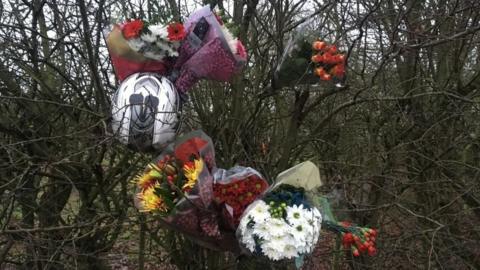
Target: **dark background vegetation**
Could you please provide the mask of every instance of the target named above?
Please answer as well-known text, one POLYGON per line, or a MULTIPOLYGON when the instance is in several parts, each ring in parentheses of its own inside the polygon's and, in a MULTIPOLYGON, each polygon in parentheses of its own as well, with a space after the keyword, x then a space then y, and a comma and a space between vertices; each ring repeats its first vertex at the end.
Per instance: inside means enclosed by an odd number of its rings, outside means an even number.
MULTIPOLYGON (((330 196, 338 216, 379 230, 377 257, 357 259, 341 250, 329 234, 325 234, 317 251, 306 263, 304 269, 480 269, 480 194, 480 2, 475 0, 333 0, 299 1, 236 0, 215 1, 219 9, 225 9, 237 27, 239 37, 248 47, 249 61, 244 73, 229 84, 205 82, 196 86, 186 107, 184 131, 201 128, 214 139, 218 166, 226 168, 238 164, 254 167, 271 180, 279 172, 308 158, 319 166, 325 186, 323 192, 330 196), (346 86, 338 88, 328 83, 277 89, 271 87, 273 71, 289 36, 295 26, 313 16, 317 36, 335 44, 349 55, 346 86)), ((170 19, 184 17, 206 1, 94 0, 1 0, 0 12, 0 269, 213 269, 282 268, 254 263, 249 259, 236 260, 231 254, 209 251, 170 231, 162 229, 151 216, 140 215, 133 207, 131 178, 155 155, 134 153, 114 140, 108 129, 111 96, 117 88, 102 35, 108 19, 134 17, 170 19)))

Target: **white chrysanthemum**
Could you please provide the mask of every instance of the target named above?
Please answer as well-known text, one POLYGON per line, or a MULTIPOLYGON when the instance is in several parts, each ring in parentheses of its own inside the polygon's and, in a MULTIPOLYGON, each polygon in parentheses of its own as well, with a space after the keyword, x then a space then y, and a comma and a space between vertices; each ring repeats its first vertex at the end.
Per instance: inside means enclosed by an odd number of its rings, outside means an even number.
POLYGON ((299 247, 292 245, 288 244, 284 247, 284 251, 282 253, 283 257, 287 259, 291 259, 298 256, 299 255, 298 248, 299 247))
POLYGON ((144 33, 141 35, 141 39, 146 42, 150 43, 154 43, 157 39, 156 35, 155 35, 152 33, 144 33))
POLYGON ((263 247, 262 245, 262 253, 270 259, 276 261, 281 259, 281 253, 279 252, 275 249, 268 247, 263 247))
POLYGON ((270 235, 275 236, 285 236, 289 231, 291 227, 282 219, 276 218, 269 218, 271 219, 267 219, 266 222, 267 226, 269 226, 270 230, 270 235))
POLYGON ((322 217, 319 211, 315 208, 311 208, 310 210, 306 209, 304 216, 306 219, 309 225, 313 228, 312 231, 312 235, 313 233, 314 232, 319 232, 321 228, 322 218, 322 217))
POLYGON ((137 52, 141 50, 146 46, 145 42, 142 39, 138 38, 134 38, 132 39, 128 39, 127 42, 132 49, 137 52))
POLYGON ((246 230, 247 228, 248 223, 253 219, 251 215, 246 215, 244 216, 240 219, 240 221, 238 227, 239 230, 242 231, 246 230))
POLYGON ((256 244, 253 235, 252 230, 248 229, 245 229, 247 230, 241 232, 241 240, 242 242, 246 247, 248 249, 252 252, 254 252, 256 244))
MULTIPOLYGON (((168 40, 168 31, 166 26, 158 25, 150 25, 149 24, 148 29, 155 38, 156 39, 150 42, 156 41, 157 37, 163 39, 168 40)), ((143 36, 142 37, 143 39, 143 36)))
POLYGON ((298 254, 303 254, 308 253, 310 252, 306 251, 311 249, 311 245, 305 242, 301 243, 296 243, 296 245, 295 246, 298 254))
POLYGON ((264 222, 257 222, 253 227, 253 233, 259 237, 260 238, 264 239, 268 239, 271 237, 269 224, 267 222, 263 221, 264 222))
POLYGON ((256 223, 261 223, 268 219, 271 219, 271 216, 268 210, 269 210, 269 207, 264 201, 260 200, 252 207, 252 208, 248 213, 253 219, 256 223))
POLYGON ((311 207, 311 210, 315 218, 316 217, 318 220, 319 218, 321 222, 322 219, 322 216, 320 212, 319 212, 317 208, 313 207, 312 209, 311 207))
POLYGON ((303 224, 307 221, 305 219, 306 209, 304 209, 302 203, 301 205, 297 205, 289 206, 286 208, 287 215, 287 219, 289 223, 293 226, 299 224, 303 224))
POLYGON ((284 248, 287 245, 288 241, 292 238, 287 238, 286 235, 282 235, 280 236, 270 236, 270 238, 263 241, 261 245, 262 249, 266 248, 271 249, 273 249, 280 253, 283 252, 284 248))
POLYGON ((310 233, 311 226, 310 226, 306 223, 302 223, 304 224, 298 224, 291 226, 290 234, 291 234, 296 243, 304 243, 307 239, 310 233))
POLYGON ((310 252, 313 247, 317 242, 319 238, 320 234, 321 227, 322 217, 319 211, 315 208, 310 208, 312 209, 306 209, 305 217, 307 221, 306 229, 307 237, 306 241, 307 245, 310 248, 307 248, 307 252, 310 252))

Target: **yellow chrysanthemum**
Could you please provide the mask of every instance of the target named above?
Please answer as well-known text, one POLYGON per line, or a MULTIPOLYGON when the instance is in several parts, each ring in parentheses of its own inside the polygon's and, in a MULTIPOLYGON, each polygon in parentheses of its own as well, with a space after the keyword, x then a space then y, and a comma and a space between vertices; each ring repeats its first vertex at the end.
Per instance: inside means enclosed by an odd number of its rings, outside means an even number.
POLYGON ((148 212, 156 210, 163 212, 167 212, 168 208, 165 204, 161 197, 155 194, 155 186, 152 186, 148 188, 137 194, 141 207, 141 212, 148 212))
POLYGON ((183 185, 182 189, 185 190, 185 189, 189 190, 193 188, 196 183, 198 179, 199 175, 203 169, 203 162, 200 158, 199 160, 194 160, 194 162, 185 164, 183 167, 184 174, 187 180, 187 182, 183 185))
POLYGON ((147 173, 146 174, 138 175, 136 179, 136 183, 138 187, 142 189, 146 189, 154 185, 155 185, 156 180, 147 173))
POLYGON ((154 186, 161 177, 161 173, 159 171, 158 167, 157 167, 153 164, 149 164, 148 169, 150 170, 149 171, 136 177, 135 181, 138 187, 142 189, 146 189, 150 187, 154 186))

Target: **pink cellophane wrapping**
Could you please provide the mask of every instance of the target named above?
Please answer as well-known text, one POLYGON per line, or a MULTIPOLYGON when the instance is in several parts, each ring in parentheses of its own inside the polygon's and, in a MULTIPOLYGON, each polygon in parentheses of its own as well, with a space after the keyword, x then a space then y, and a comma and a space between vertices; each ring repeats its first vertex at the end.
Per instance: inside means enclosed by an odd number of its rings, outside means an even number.
POLYGON ((185 23, 185 27, 188 36, 180 48, 179 53, 179 57, 175 63, 175 67, 180 70, 180 74, 175 84, 178 90, 182 92, 187 92, 199 79, 206 79, 226 82, 231 80, 234 75, 242 69, 246 61, 246 55, 237 54, 232 52, 229 46, 221 26, 216 17, 208 7, 204 7, 191 15, 185 23), (205 18, 210 28, 202 41, 197 38, 191 37, 196 35, 192 32, 196 24, 201 18, 205 18))

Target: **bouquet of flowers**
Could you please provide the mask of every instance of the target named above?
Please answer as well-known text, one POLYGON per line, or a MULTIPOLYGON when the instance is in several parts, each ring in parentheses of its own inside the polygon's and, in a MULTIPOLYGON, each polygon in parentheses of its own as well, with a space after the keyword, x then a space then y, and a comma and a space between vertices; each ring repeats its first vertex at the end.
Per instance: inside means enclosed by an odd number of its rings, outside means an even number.
POLYGON ((321 80, 328 81, 332 79, 332 77, 340 80, 344 78, 345 74, 345 55, 337 51, 337 47, 334 45, 330 45, 322 40, 318 40, 312 43, 313 50, 316 52, 311 58, 311 59, 315 66, 314 72, 321 80))
POLYGON ((250 252, 263 254, 272 260, 292 259, 311 252, 315 246, 319 238, 322 219, 320 212, 306 201, 303 189, 284 184, 279 186, 263 198, 255 203, 246 211, 244 216, 241 220, 238 228, 240 236, 240 241, 250 252))
POLYGON ((338 222, 336 220, 331 212, 330 207, 326 199, 327 198, 320 198, 324 215, 323 225, 325 229, 337 233, 341 238, 342 243, 345 250, 350 251, 355 257, 359 257, 362 253, 366 253, 370 256, 376 255, 377 251, 375 243, 376 243, 376 238, 378 234, 377 230, 372 228, 358 226, 346 221, 338 222))
POLYGON ((236 166, 228 170, 219 169, 215 172, 213 189, 215 202, 222 208, 222 216, 230 228, 235 230, 238 226, 241 217, 246 208, 268 188, 268 184, 264 178, 255 170, 249 167, 236 166))
POLYGON ((205 160, 205 165, 211 174, 216 169, 215 156, 215 152, 213 147, 213 143, 210 137, 200 130, 190 131, 187 135, 177 139, 174 144, 175 145, 173 150, 174 154, 180 161, 185 162, 191 160, 192 157, 202 157, 203 160, 205 160))
POLYGON ((230 81, 234 74, 238 73, 243 67, 246 61, 247 56, 246 51, 241 41, 233 37, 229 30, 224 26, 220 18, 206 6, 192 14, 185 23, 185 27, 187 35, 179 50, 179 56, 175 64, 178 74, 175 84, 179 91, 185 92, 189 89, 201 78, 219 81, 230 81))
POLYGON ((279 61, 275 71, 273 84, 274 88, 279 88, 287 86, 292 86, 300 84, 314 84, 318 83, 318 78, 323 81, 327 81, 342 82, 345 78, 345 55, 338 52, 337 47, 324 41, 314 39, 315 34, 313 30, 309 28, 310 20, 299 26, 291 36, 279 61))
POLYGON ((210 207, 213 197, 212 185, 213 179, 203 155, 213 148, 209 141, 200 148, 183 148, 190 146, 187 142, 194 140, 203 141, 204 139, 197 137, 199 133, 187 134, 187 136, 172 144, 153 162, 148 164, 144 172, 136 177, 135 181, 137 188, 135 199, 137 208, 141 211, 159 214, 165 222, 176 226, 178 230, 192 234, 216 237, 220 235, 215 217, 211 215, 210 207), (174 153, 185 153, 190 152, 185 157, 174 153))
POLYGON ((180 232, 187 237, 201 245, 216 250, 238 252, 238 246, 234 233, 220 226, 220 214, 213 204, 213 177, 212 172, 216 170, 214 156, 213 144, 210 138, 201 131, 193 131, 170 144, 164 152, 158 156, 156 160, 147 165, 145 171, 137 176, 134 181, 136 185, 135 204, 139 211, 155 214, 164 227, 180 232))
POLYGON ((310 162, 304 162, 282 173, 277 177, 275 185, 270 188, 262 198, 257 200, 245 210, 237 230, 237 235, 240 243, 247 249, 254 254, 264 255, 271 260, 293 259, 312 252, 319 238, 322 221, 322 216, 317 208, 313 207, 308 199, 307 192, 321 184, 317 167, 310 162))
POLYGON ((197 182, 200 174, 204 167, 204 163, 202 159, 194 159, 181 165, 177 163, 174 156, 164 155, 158 162, 149 164, 143 174, 137 175, 136 182, 139 191, 137 194, 137 205, 140 211, 145 212, 155 211, 162 215, 169 215, 173 210, 175 205, 191 191, 197 182))
POLYGON ((361 253, 367 252, 369 256, 375 256, 377 251, 376 249, 375 242, 377 234, 377 230, 365 227, 355 226, 348 222, 342 222, 338 224, 343 227, 341 234, 343 246, 347 250, 351 250, 352 254, 356 257, 360 256, 361 253))
POLYGON ((137 19, 114 25, 110 30, 106 32, 106 41, 109 52, 117 77, 121 81, 130 75, 139 72, 154 72, 160 75, 166 75, 174 62, 173 58, 178 56, 178 50, 180 43, 185 37, 185 32, 182 24, 178 23, 171 23, 167 25, 151 24, 143 20, 137 19))

